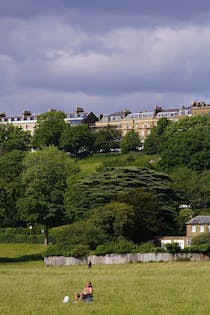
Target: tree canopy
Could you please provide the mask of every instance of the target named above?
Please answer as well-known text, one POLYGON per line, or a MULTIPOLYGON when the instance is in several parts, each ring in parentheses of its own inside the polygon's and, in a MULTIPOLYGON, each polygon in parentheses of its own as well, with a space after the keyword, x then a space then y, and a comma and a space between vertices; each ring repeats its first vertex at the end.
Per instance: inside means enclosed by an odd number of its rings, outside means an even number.
POLYGON ((35 128, 35 132, 33 136, 33 146, 36 148, 40 148, 44 146, 48 146, 53 145, 58 147, 61 135, 66 127, 66 122, 65 124, 64 118, 66 117, 65 113, 64 113, 60 111, 49 111, 38 116, 38 119, 37 124, 35 128))
POLYGON ((20 179, 21 173, 23 169, 22 165, 22 161, 25 155, 24 151, 14 150, 13 151, 6 153, 2 156, 0 156, 0 227, 14 227, 22 223, 19 218, 16 208, 16 203, 21 194, 22 187, 21 186, 20 179))
POLYGON ((163 117, 159 119, 157 123, 157 126, 153 127, 150 134, 149 134, 145 140, 144 147, 144 152, 148 154, 156 154, 161 152, 161 147, 165 140, 164 139, 165 130, 168 125, 172 123, 167 119, 168 118, 163 117))
POLYGON ((31 137, 29 133, 24 131, 20 128, 14 126, 10 124, 0 124, 0 154, 2 154, 6 152, 10 152, 14 150, 18 150, 25 151, 29 150, 30 148, 31 137))
POLYGON ((22 184, 24 188, 23 196, 18 200, 17 205, 22 220, 30 224, 34 224, 36 223, 46 225, 46 243, 47 241, 47 237, 48 227, 59 225, 65 221, 63 200, 66 187, 66 178, 72 173, 78 172, 74 162, 66 154, 51 146, 43 150, 31 153, 27 155, 23 162, 24 168, 22 175, 22 184))
POLYGON ((103 152, 110 152, 110 150, 115 148, 119 148, 121 136, 121 132, 117 129, 113 127, 108 125, 108 126, 104 128, 99 130, 96 132, 94 146, 96 151, 98 152, 102 151, 103 152))
POLYGON ((161 158, 160 162, 160 166, 166 169, 179 166, 185 166, 199 172, 210 169, 210 158, 209 160, 210 152, 210 116, 204 115, 202 116, 188 117, 177 122, 171 124, 165 129, 164 134, 164 141, 161 146, 161 158))
POLYGON ((73 126, 67 125, 62 134, 60 140, 60 148, 61 148, 70 153, 77 156, 83 153, 88 152, 88 153, 92 150, 94 145, 95 136, 90 130, 87 125, 83 125, 73 126))
POLYGON ((140 148, 141 142, 138 133, 133 129, 132 129, 121 139, 120 146, 122 153, 126 153, 139 151, 138 150, 139 146, 140 148))
MULTIPOLYGON (((165 211, 165 217, 169 216, 170 225, 174 219, 171 218, 176 216, 177 206, 179 199, 175 190, 173 190, 170 177, 146 168, 130 167, 118 167, 114 168, 106 168, 101 174, 100 172, 81 178, 75 181, 75 178, 68 181, 68 186, 65 197, 65 203, 67 215, 71 221, 90 215, 94 208, 100 207, 105 205, 112 201, 121 201, 117 199, 125 195, 127 199, 122 201, 132 206, 132 203, 127 201, 132 198, 132 194, 136 194, 136 189, 141 187, 145 190, 144 194, 150 193, 158 198, 158 202, 161 203, 161 210, 165 211)), ((145 210, 145 216, 148 215, 145 210)))

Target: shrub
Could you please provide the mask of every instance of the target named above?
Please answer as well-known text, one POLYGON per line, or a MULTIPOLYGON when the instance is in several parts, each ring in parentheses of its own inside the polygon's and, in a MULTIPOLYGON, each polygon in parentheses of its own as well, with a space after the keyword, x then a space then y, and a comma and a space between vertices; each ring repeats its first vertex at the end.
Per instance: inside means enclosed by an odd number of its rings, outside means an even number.
POLYGON ((83 256, 87 256, 89 254, 90 250, 91 249, 87 246, 82 244, 78 244, 80 245, 72 246, 53 245, 49 245, 43 255, 44 257, 55 256, 61 256, 70 257, 70 256, 78 258, 83 256))
POLYGON ((39 244, 43 244, 44 242, 44 235, 38 234, 31 235, 19 234, 11 234, 7 232, 8 233, 0 233, 0 243, 24 243, 39 244))
POLYGON ((198 246, 202 244, 209 243, 210 245, 210 232, 206 232, 208 233, 203 233, 197 236, 192 239, 192 245, 196 245, 198 246))
POLYGON ((168 252, 173 254, 176 253, 180 253, 182 251, 180 247, 177 242, 173 242, 170 244, 166 244, 166 247, 168 252))
POLYGON ((138 245, 137 245, 130 241, 128 241, 125 239, 119 239, 119 240, 108 242, 104 244, 97 246, 96 251, 95 249, 94 254, 99 255, 103 255, 112 253, 121 254, 136 252, 138 252, 138 245))

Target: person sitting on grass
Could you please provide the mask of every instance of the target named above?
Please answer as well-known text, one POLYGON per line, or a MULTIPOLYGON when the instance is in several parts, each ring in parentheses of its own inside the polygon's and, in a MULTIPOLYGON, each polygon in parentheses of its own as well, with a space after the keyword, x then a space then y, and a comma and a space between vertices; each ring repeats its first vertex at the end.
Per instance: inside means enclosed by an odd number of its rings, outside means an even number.
POLYGON ((91 282, 87 281, 87 282, 82 292, 81 293, 75 292, 74 296, 75 300, 76 301, 80 300, 81 301, 92 301, 93 299, 93 288, 91 282))

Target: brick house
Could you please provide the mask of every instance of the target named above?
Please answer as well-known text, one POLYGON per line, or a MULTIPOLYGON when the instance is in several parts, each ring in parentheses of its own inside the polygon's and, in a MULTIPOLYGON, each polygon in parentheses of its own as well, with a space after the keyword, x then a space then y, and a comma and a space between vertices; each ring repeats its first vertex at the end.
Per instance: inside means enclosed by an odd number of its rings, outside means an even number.
POLYGON ((201 216, 199 215, 194 218, 193 218, 186 222, 186 236, 168 236, 160 237, 160 241, 161 247, 163 247, 164 248, 166 244, 169 244, 173 242, 178 243, 181 249, 191 246, 191 242, 192 238, 202 233, 206 232, 210 232, 210 216, 201 216))

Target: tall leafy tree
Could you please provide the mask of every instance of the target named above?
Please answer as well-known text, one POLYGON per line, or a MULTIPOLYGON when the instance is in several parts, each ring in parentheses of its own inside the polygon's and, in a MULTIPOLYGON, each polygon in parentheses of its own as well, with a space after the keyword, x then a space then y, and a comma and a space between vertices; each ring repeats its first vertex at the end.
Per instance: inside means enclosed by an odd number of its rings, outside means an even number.
POLYGON ((97 208, 91 218, 92 218, 93 225, 107 235, 107 239, 116 239, 121 236, 125 237, 129 237, 134 227, 135 215, 135 211, 133 207, 124 202, 118 202, 114 201, 116 202, 111 202, 101 207, 97 208))
POLYGON ((128 236, 133 241, 138 243, 142 241, 151 240, 156 236, 170 234, 176 232, 175 220, 178 211, 174 208, 165 203, 160 194, 155 194, 151 191, 146 191, 144 187, 140 187, 133 190, 127 193, 120 194, 117 199, 121 202, 125 202, 134 209, 134 218, 133 227, 128 236))
POLYGON ((134 152, 138 151, 139 146, 140 148, 141 142, 138 133, 133 129, 132 129, 123 137, 120 143, 120 147, 123 154, 124 153, 134 152))
POLYGON ((210 169, 210 158, 209 160, 210 152, 210 116, 206 115, 201 116, 189 117, 172 124, 165 129, 164 136, 164 141, 161 147, 161 158, 160 163, 161 167, 166 168, 181 166, 185 166, 190 168, 193 170, 201 172, 204 170, 210 169))
POLYGON ((66 117, 65 113, 64 113, 60 111, 50 111, 39 115, 37 125, 36 125, 32 143, 35 148, 40 148, 44 146, 48 146, 53 145, 58 147, 59 145, 60 138, 66 126, 64 119, 66 117))
MULTIPOLYGON (((82 178, 80 177, 75 182, 75 178, 68 180, 68 187, 65 196, 65 204, 68 217, 70 221, 78 220, 79 218, 88 216, 93 210, 95 208, 103 206, 112 201, 116 201, 119 195, 135 192, 135 189, 143 187, 147 193, 158 196, 159 201, 165 206, 160 209, 166 209, 165 213, 169 213, 175 216, 178 213, 179 197, 176 192, 172 187, 172 183, 170 177, 154 171, 150 169, 134 167, 116 167, 114 168, 110 168, 104 169, 102 173, 98 172, 82 178)), ((170 218, 169 225, 172 222, 170 218)), ((122 202, 126 202, 124 199, 122 202)))
POLYGON ((31 139, 30 133, 28 132, 23 131, 21 128, 13 126, 14 125, 8 124, 0 124, 0 154, 2 154, 6 152, 9 152, 13 150, 17 150, 26 151, 30 149, 30 145, 31 139))
POLYGON ((150 134, 149 134, 145 140, 144 147, 144 149, 145 153, 150 154, 155 154, 160 153, 162 144, 164 141, 164 132, 167 126, 171 123, 167 118, 163 117, 159 119, 157 123, 157 126, 153 127, 150 134))
POLYGON ((90 152, 93 148, 95 137, 95 136, 90 130, 87 125, 83 125, 73 126, 67 125, 62 134, 60 140, 60 147, 66 151, 71 153, 72 154, 77 156, 78 155, 86 152, 90 152))
POLYGON ((121 132, 117 129, 113 127, 108 125, 108 126, 96 132, 96 137, 94 145, 97 152, 101 151, 104 152, 110 152, 110 150, 115 148, 119 148, 121 136, 121 132))
POLYGON ((21 187, 20 178, 22 170, 22 161, 25 155, 24 151, 13 150, 13 151, 6 153, 2 156, 0 156, 0 215, 0 227, 14 227, 21 223, 16 207, 16 200, 20 197, 21 193, 21 187))
POLYGON ((64 207, 63 200, 66 187, 66 179, 70 174, 78 172, 73 160, 63 152, 52 146, 51 146, 40 151, 34 152, 27 155, 24 161, 24 170, 22 174, 22 183, 24 187, 24 192, 22 197, 17 202, 17 207, 19 211, 21 219, 29 224, 42 224, 46 226, 45 233, 45 243, 48 244, 48 228, 50 227, 59 225, 64 222, 64 207))

